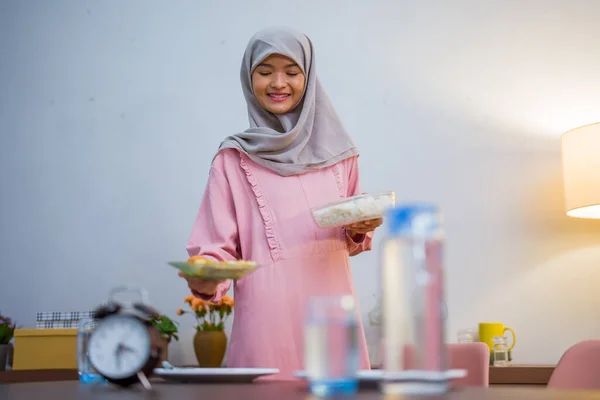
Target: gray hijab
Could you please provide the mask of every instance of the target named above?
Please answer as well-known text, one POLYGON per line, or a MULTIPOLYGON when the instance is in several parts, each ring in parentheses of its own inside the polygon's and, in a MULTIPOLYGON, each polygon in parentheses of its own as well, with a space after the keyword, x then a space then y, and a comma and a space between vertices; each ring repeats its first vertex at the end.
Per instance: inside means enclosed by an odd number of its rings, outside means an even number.
POLYGON ((250 39, 245 52, 241 68, 241 80, 243 92, 247 103, 250 127, 243 132, 227 137, 220 145, 219 149, 232 148, 239 150, 256 162, 283 176, 297 175, 329 166, 359 153, 343 126, 316 74, 312 43, 306 35, 287 28, 270 28, 258 32, 250 39), (297 106, 286 114, 276 115, 262 108, 253 94, 251 78, 252 72, 261 62, 272 54, 284 55, 294 60, 302 70, 306 78, 303 96, 297 106))

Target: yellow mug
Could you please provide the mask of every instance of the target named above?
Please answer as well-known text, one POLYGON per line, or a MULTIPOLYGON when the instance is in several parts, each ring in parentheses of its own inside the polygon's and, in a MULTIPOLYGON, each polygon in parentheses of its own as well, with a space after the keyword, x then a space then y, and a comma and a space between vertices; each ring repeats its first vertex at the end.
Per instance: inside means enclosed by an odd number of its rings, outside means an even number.
POLYGON ((510 331, 512 335, 512 343, 508 350, 512 350, 516 343, 516 337, 515 333, 513 329, 509 327, 505 327, 503 323, 491 322, 487 322, 483 323, 479 323, 479 341, 488 344, 490 351, 493 351, 494 345, 492 338, 496 336, 503 336, 506 331, 510 331))

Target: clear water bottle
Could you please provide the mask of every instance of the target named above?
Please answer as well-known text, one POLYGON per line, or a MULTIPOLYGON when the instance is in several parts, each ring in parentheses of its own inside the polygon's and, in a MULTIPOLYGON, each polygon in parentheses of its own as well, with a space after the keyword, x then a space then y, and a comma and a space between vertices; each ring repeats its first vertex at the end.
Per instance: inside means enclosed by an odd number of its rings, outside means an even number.
POLYGON ((388 210, 386 219, 387 237, 383 242, 381 274, 382 304, 382 316, 383 378, 381 382, 381 389, 384 393, 395 394, 437 394, 446 392, 449 386, 446 376, 445 311, 443 253, 444 237, 440 213, 435 205, 418 203, 400 206, 388 210))

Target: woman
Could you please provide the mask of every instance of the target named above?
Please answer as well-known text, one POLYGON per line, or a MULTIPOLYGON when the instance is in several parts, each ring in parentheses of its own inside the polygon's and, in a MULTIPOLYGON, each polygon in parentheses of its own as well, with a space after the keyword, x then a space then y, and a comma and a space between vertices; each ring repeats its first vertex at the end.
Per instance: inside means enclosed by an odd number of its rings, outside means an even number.
MULTIPOLYGON (((258 32, 249 42, 243 60, 241 71, 242 86, 248 108, 250 128, 223 141, 211 165, 208 182, 187 248, 190 256, 199 255, 220 261, 242 259, 256 261, 261 268, 234 283, 235 313, 226 364, 230 367, 268 367, 281 369, 278 379, 292 378, 294 371, 303 369, 303 317, 308 299, 315 295, 354 294, 349 257, 371 249, 373 230, 383 222, 375 220, 335 229, 320 229, 314 222, 310 208, 359 193, 358 152, 342 125, 316 75, 312 44, 306 36, 288 29, 274 28, 258 32)), ((194 295, 207 300, 217 301, 230 289, 231 281, 218 282, 190 278, 180 274, 187 282, 194 295)), ((364 332, 360 323, 360 368, 369 369, 369 363, 364 332)))

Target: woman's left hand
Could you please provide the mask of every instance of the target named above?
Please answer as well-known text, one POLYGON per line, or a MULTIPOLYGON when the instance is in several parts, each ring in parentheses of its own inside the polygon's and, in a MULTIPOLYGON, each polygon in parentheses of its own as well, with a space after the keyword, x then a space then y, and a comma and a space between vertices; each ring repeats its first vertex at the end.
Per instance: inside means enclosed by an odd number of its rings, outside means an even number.
POLYGON ((350 236, 354 236, 368 233, 373 231, 383 223, 382 217, 377 219, 369 220, 347 225, 346 229, 350 236))

